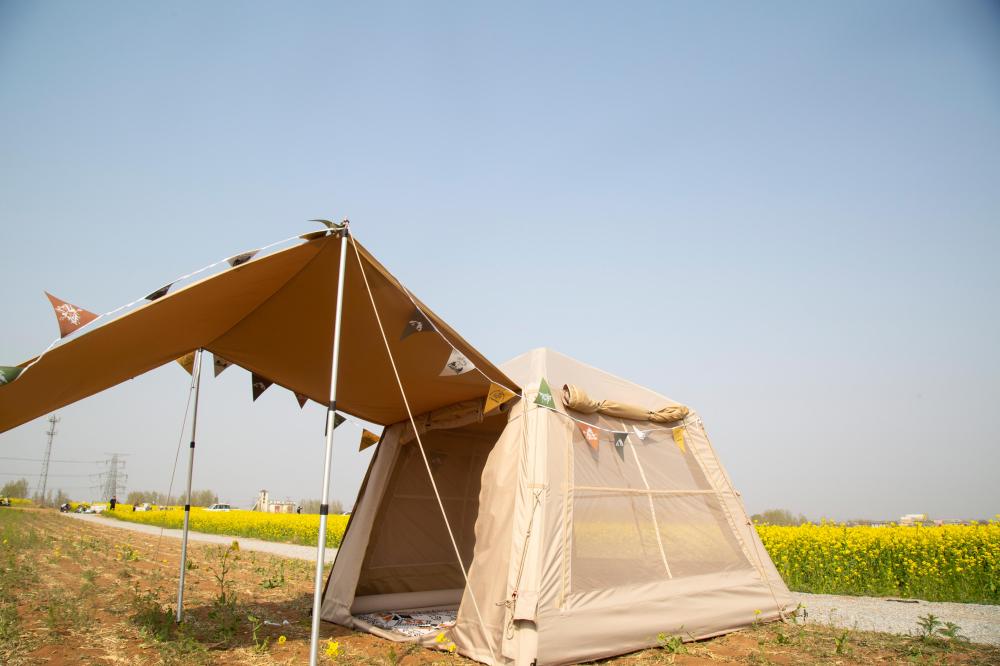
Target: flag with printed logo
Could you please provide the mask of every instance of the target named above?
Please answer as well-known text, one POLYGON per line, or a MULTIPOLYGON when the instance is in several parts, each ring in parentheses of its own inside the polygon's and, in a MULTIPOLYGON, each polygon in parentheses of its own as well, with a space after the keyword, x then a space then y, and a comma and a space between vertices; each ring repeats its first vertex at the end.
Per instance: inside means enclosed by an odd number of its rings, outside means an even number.
POLYGON ((628 436, 628 432, 614 432, 613 434, 615 451, 624 462, 625 457, 625 446, 628 436))
POLYGON ((273 383, 272 381, 261 376, 255 373, 252 373, 252 387, 253 401, 256 401, 260 395, 270 387, 273 383))
POLYGON ((22 368, 9 366, 0 366, 0 386, 8 384, 12 382, 20 375, 23 370, 22 368))
POLYGON ((232 365, 232 363, 217 355, 213 353, 213 360, 214 376, 217 377, 225 370, 232 365))
POLYGON ((439 374, 439 376, 454 376, 463 374, 475 369, 474 364, 461 353, 457 349, 453 349, 444 368, 439 374))
POLYGON ((551 409, 556 409, 555 401, 550 388, 545 378, 541 378, 537 394, 534 403, 541 406, 551 409))
POLYGON ((580 430, 588 444, 596 451, 598 450, 599 442, 599 438, 598 429, 588 423, 577 422, 577 426, 580 430))
POLYGON ((436 331, 433 325, 430 321, 416 306, 408 319, 400 338, 402 340, 416 333, 429 332, 436 331))
POLYGON ((246 252, 230 257, 227 261, 230 267, 236 267, 247 262, 257 254, 258 250, 254 250, 252 251, 246 252))
POLYGON ((378 443, 379 440, 379 436, 365 429, 363 429, 360 442, 359 451, 362 451, 378 443))
POLYGON ((501 386, 495 383, 491 383, 486 398, 483 410, 484 413, 489 413, 512 399, 516 394, 512 391, 501 386))
POLYGON ((175 361, 180 364, 189 375, 193 375, 194 364, 195 360, 195 352, 189 352, 175 361))
POLYGON ((69 303, 58 298, 47 292, 44 292, 48 298, 53 308, 60 331, 60 337, 65 337, 80 328, 97 319, 98 315, 94 313, 69 303))
POLYGON ((674 442, 675 442, 682 454, 686 453, 685 442, 685 438, 684 427, 676 427, 672 429, 672 434, 674 442))

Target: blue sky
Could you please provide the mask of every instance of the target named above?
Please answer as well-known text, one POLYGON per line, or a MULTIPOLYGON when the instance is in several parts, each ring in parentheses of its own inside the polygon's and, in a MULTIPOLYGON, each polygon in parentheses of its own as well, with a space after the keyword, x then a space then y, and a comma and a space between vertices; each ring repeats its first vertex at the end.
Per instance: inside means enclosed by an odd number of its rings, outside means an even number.
MULTIPOLYGON (((357 236, 412 289, 495 362, 546 345, 696 406, 750 510, 782 506, 814 518, 891 517, 918 511, 937 517, 985 517, 1000 512, 1000 427, 995 417, 1000 378, 1000 9, 993 3, 586 3, 422 4, 27 2, 0 3, 0 238, 5 249, 0 292, 7 322, 0 340, 3 363, 18 363, 43 349, 58 332, 42 289, 95 311, 109 310, 211 261, 309 229, 309 217, 351 218, 357 236)), ((206 386, 195 486, 213 488, 229 501, 248 504, 260 487, 294 499, 318 496, 323 417, 317 405, 300 413, 292 397, 274 388, 251 405, 247 374, 233 369, 206 386)), ((97 459, 106 451, 126 451, 131 488, 166 488, 188 385, 184 371, 168 366, 64 410, 53 457, 97 459)), ((333 496, 352 502, 368 458, 354 452, 354 435, 338 446, 333 496)), ((40 457, 45 423, 42 419, 0 436, 0 456, 40 457)), ((38 465, 0 460, 1 482, 38 465)))

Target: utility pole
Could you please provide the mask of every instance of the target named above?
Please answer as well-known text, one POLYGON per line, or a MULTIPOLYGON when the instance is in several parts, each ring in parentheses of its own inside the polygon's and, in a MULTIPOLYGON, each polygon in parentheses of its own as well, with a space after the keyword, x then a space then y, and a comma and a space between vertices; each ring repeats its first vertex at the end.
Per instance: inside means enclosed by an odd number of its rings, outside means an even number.
POLYGON ((47 483, 52 446, 54 437, 57 432, 55 428, 60 419, 53 413, 48 420, 50 425, 47 431, 47 444, 43 460, 40 478, 40 486, 38 494, 39 503, 44 503, 46 499, 47 483))

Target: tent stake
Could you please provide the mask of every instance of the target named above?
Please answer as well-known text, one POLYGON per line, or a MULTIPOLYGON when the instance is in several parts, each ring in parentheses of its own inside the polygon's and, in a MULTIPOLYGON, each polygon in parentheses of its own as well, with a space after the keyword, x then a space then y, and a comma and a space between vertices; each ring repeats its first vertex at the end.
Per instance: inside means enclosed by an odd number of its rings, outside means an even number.
POLYGON ((183 615, 183 601, 186 564, 186 556, 188 539, 193 468, 200 386, 202 350, 198 348, 192 369, 194 386, 194 403, 188 465, 186 492, 186 503, 184 509, 184 515, 181 547, 180 568, 176 615, 176 622, 181 623, 183 615))
POLYGON ((331 367, 330 400, 328 407, 326 427, 326 442, 320 510, 320 521, 317 548, 311 630, 310 653, 310 666, 317 666, 319 641, 320 618, 324 585, 323 576, 329 503, 330 470, 332 459, 332 447, 335 428, 336 398, 340 345, 341 325, 346 262, 347 242, 349 230, 346 219, 341 234, 341 243, 338 272, 338 278, 331 367))

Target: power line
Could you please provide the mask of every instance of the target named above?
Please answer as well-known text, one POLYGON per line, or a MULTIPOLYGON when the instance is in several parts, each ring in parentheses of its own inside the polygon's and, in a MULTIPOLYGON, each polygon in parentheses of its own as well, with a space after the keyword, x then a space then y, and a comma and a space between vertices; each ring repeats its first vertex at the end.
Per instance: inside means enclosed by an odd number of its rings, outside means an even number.
MULTIPOLYGON (((92 478, 99 475, 95 474, 48 474, 48 477, 71 477, 75 478, 86 477, 92 478)), ((29 472, 0 472, 0 475, 9 476, 15 476, 26 477, 34 475, 29 472)))
MULTIPOLYGON (((92 464, 103 463, 107 460, 79 460, 57 459, 51 459, 50 462, 57 463, 69 463, 92 464)), ((0 460, 22 461, 27 462, 43 462, 43 459, 39 459, 15 457, 8 457, 0 456, 0 460)))

